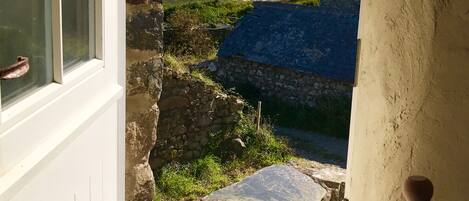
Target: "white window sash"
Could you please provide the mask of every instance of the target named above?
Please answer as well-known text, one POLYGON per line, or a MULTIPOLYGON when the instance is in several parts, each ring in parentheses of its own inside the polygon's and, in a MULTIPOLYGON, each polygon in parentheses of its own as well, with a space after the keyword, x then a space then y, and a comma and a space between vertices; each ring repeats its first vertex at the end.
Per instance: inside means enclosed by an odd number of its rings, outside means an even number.
MULTIPOLYGON (((43 94, 55 94, 50 92, 51 88, 59 91, 62 86, 56 87, 57 83, 61 85, 69 83, 69 84, 76 83, 74 79, 78 77, 84 78, 91 75, 101 68, 104 68, 104 42, 103 38, 104 34, 104 23, 103 21, 104 17, 103 0, 94 0, 94 13, 90 14, 95 18, 89 18, 94 20, 94 27, 92 28, 90 34, 94 34, 95 46, 89 48, 94 48, 95 58, 80 65, 76 68, 64 75, 63 50, 62 12, 62 0, 52 0, 51 4, 52 42, 52 58, 53 82, 43 87, 36 92, 25 97, 12 104, 10 108, 2 108, 1 97, 1 86, 0 89, 0 125, 4 124, 6 120, 12 119, 11 115, 7 118, 4 117, 5 110, 9 110, 7 114, 22 114, 35 112, 31 108, 40 108, 40 104, 46 99, 51 99, 54 97, 44 97, 43 94), (26 106, 26 108, 15 107, 15 105, 19 105, 26 106), (94 67, 98 66, 100 68, 88 68, 88 66, 94 67), (78 70, 82 67, 86 67, 86 69, 78 70), (35 101, 31 101, 32 98, 35 101)), ((69 88, 70 86, 65 87, 69 88)))

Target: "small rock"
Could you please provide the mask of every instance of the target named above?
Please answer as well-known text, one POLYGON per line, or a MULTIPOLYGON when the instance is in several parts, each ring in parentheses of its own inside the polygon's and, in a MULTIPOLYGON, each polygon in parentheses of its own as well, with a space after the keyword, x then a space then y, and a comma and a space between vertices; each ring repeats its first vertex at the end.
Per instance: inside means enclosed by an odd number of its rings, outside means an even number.
POLYGON ((246 146, 244 142, 240 138, 236 138, 231 141, 231 145, 230 148, 238 155, 242 153, 246 148, 246 146))
POLYGON ((211 62, 208 66, 208 70, 211 72, 213 72, 217 71, 217 67, 215 63, 211 62))
POLYGON ((346 176, 346 172, 344 169, 336 167, 328 167, 321 169, 318 171, 314 172, 311 176, 316 179, 320 181, 330 188, 338 189, 341 183, 345 182, 346 176))

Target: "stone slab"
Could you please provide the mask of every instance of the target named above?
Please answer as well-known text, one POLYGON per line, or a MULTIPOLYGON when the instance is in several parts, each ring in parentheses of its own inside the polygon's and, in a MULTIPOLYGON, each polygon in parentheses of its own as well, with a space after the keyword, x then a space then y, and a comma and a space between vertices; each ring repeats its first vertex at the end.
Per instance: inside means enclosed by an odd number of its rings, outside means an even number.
POLYGON ((341 168, 335 167, 328 167, 321 169, 318 171, 314 172, 311 176, 319 180, 324 183, 330 188, 338 188, 342 182, 345 182, 346 176, 346 170, 341 168))
POLYGON ((326 195, 326 190, 309 177, 292 167, 284 165, 275 165, 263 169, 248 177, 242 181, 215 192, 202 199, 205 201, 321 201, 326 195))

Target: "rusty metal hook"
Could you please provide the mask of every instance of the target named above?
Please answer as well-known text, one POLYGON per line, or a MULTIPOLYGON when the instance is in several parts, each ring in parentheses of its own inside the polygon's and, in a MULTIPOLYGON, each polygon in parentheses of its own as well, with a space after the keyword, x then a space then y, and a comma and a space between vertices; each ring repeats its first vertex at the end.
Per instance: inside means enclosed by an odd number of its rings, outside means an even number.
POLYGON ((26 74, 29 70, 30 66, 29 64, 29 60, 27 57, 19 56, 17 58, 17 62, 5 68, 0 68, 0 80, 10 80, 19 78, 26 74))
POLYGON ((405 198, 409 201, 431 201, 433 194, 434 188, 432 183, 428 178, 421 176, 412 176, 408 177, 404 184, 404 194, 405 198))

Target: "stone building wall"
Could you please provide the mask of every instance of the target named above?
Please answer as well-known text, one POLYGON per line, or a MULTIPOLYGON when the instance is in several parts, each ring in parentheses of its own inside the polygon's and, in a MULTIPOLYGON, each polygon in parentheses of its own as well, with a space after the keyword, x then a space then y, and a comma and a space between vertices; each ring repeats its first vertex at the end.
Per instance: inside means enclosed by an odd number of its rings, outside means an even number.
POLYGON ((158 125, 158 139, 155 147, 150 156, 150 163, 152 168, 156 169, 169 162, 176 161, 188 161, 199 157, 204 151, 209 141, 209 134, 228 131, 234 127, 239 120, 244 104, 242 100, 235 96, 226 94, 214 86, 208 85, 202 81, 186 73, 181 73, 165 68, 163 76, 163 89, 160 100, 158 103, 161 113, 158 125))
POLYGON ((316 76, 310 73, 297 71, 273 66, 245 60, 238 57, 229 57, 227 58, 219 58, 216 70, 216 76, 223 84, 235 86, 247 84, 257 88, 261 92, 263 96, 276 97, 286 102, 314 107, 317 99, 325 96, 344 97, 351 98, 352 88, 351 84, 324 78, 316 76))
POLYGON ((432 201, 451 201, 468 200, 469 175, 467 171, 469 164, 469 123, 469 0, 414 1, 400 0, 362 0, 359 34, 361 41, 357 86, 354 90, 347 168, 347 184, 346 197, 352 201, 405 201, 403 194, 405 181, 409 176, 420 175, 429 178, 434 185, 432 201))
POLYGON ((343 12, 350 13, 359 13, 360 5, 360 0, 321 0, 321 6, 335 8, 343 12))

